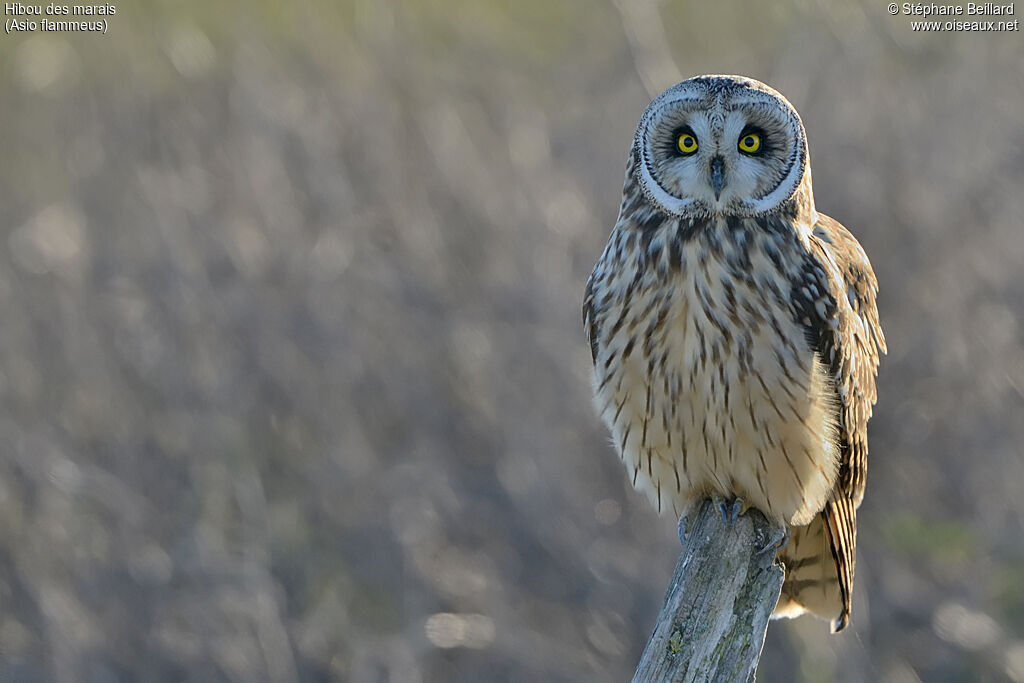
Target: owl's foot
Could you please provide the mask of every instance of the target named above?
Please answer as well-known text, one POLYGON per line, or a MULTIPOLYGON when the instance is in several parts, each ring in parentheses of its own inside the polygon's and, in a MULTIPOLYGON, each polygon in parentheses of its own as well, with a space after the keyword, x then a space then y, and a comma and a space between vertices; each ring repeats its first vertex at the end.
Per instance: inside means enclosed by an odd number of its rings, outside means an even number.
POLYGON ((760 553, 765 554, 771 552, 773 555, 786 546, 790 540, 791 534, 791 528, 787 525, 783 527, 773 526, 771 535, 769 535, 767 544, 761 549, 760 553))
POLYGON ((716 497, 712 500, 717 504, 720 513, 722 517, 723 523, 729 524, 735 522, 738 517, 746 512, 750 507, 740 498, 727 499, 716 497))
POLYGON ((678 533, 682 545, 685 546, 691 534, 696 515, 684 513, 679 519, 678 524, 678 533))
MULTIPOLYGON (((740 498, 727 499, 715 495, 710 500, 718 509, 724 524, 729 525, 735 522, 739 516, 745 514, 751 507, 740 498)), ((680 517, 678 523, 678 532, 681 543, 685 545, 689 539, 699 506, 695 507, 680 517)))

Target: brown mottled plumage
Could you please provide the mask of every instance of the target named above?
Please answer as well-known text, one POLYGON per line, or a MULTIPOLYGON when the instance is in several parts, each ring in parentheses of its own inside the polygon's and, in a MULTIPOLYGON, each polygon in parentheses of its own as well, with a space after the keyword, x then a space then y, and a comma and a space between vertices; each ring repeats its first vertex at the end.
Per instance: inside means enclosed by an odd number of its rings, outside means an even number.
POLYGON ((790 617, 807 611, 832 620, 835 631, 848 624, 854 569, 857 507, 864 495, 867 447, 866 425, 875 399, 875 375, 880 352, 886 350, 875 306, 876 282, 866 255, 852 235, 836 221, 815 211, 805 133, 797 113, 783 97, 758 81, 731 76, 709 76, 687 80, 659 95, 642 116, 628 162, 619 219, 587 285, 583 311, 593 359, 596 403, 635 486, 647 493, 659 510, 671 508, 677 516, 705 497, 738 498, 793 530, 788 544, 778 552, 788 571, 776 614, 790 617))

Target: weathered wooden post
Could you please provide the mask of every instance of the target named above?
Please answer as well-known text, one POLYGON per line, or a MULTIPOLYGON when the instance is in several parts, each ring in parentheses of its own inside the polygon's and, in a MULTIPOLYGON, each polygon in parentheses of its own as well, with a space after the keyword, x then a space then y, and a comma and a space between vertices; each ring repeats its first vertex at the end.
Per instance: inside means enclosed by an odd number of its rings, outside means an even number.
POLYGON ((782 537, 783 529, 767 521, 759 511, 751 510, 733 520, 724 520, 717 504, 707 499, 690 518, 688 535, 677 564, 653 633, 644 651, 633 679, 633 683, 694 682, 720 681, 732 683, 753 680, 770 616, 778 600, 784 577, 783 567, 775 564, 775 542, 782 537))

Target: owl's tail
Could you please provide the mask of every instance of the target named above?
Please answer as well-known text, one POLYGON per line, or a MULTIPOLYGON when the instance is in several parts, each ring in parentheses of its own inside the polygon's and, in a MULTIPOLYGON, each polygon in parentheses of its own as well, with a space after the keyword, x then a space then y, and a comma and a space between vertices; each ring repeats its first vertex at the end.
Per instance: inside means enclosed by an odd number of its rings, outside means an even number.
POLYGON ((833 632, 838 632, 849 624, 855 562, 856 523, 856 510, 852 500, 840 492, 811 523, 803 527, 794 527, 788 544, 779 551, 779 559, 785 564, 786 574, 780 598, 773 617, 794 617, 806 612, 831 620, 833 632))

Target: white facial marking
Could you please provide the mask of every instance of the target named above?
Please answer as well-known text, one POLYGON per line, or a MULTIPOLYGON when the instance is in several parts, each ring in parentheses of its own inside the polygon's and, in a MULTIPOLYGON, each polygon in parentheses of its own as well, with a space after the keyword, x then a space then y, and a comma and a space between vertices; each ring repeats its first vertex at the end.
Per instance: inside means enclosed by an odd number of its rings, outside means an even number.
POLYGON ((806 163, 805 136, 798 116, 790 104, 780 95, 760 90, 751 85, 744 89, 740 82, 709 95, 713 87, 710 81, 685 81, 655 99, 645 112, 638 127, 635 144, 640 157, 636 172, 641 186, 648 198, 664 211, 675 216, 709 215, 753 216, 772 210, 791 197, 800 186, 806 163), (680 130, 688 130, 698 139, 698 149, 694 154, 682 155, 675 147, 675 137, 680 130), (754 155, 741 152, 737 146, 741 136, 753 129, 762 136, 762 149, 754 155), (723 171, 721 190, 716 197, 711 160, 720 158, 723 171))

